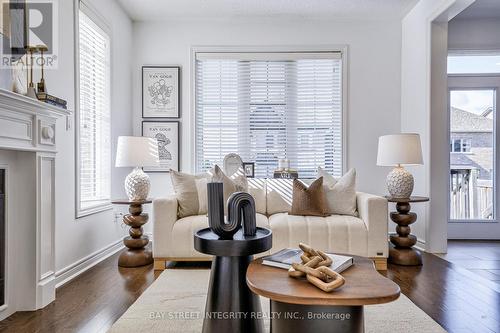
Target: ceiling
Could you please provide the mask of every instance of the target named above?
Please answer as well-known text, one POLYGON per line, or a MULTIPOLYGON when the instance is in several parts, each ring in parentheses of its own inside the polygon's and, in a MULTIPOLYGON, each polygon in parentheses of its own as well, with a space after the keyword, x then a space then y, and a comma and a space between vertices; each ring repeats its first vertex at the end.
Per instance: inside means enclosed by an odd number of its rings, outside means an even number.
POLYGON ((241 18, 248 17, 269 17, 274 18, 279 17, 288 18, 303 17, 337 19, 348 19, 381 20, 402 18, 419 0, 296 0, 118 0, 132 19, 136 21, 157 21, 182 18, 214 18, 237 17, 241 18))
POLYGON ((473 4, 460 13, 455 19, 477 19, 500 18, 500 0, 477 0, 473 4))

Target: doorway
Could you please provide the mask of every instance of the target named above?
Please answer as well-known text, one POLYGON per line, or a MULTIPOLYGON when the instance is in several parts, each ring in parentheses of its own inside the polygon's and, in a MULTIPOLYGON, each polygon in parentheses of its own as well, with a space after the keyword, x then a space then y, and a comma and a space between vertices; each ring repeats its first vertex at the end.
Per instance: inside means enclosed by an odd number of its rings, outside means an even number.
MULTIPOLYGON (((460 74, 450 74, 448 79, 449 95, 448 111, 449 121, 448 133, 449 137, 449 160, 448 239, 496 239, 500 238, 498 182, 499 178, 496 171, 499 165, 500 145, 498 126, 497 101, 500 100, 500 74, 491 74, 464 73, 460 74)), ((453 70, 453 65, 448 67, 453 70)))

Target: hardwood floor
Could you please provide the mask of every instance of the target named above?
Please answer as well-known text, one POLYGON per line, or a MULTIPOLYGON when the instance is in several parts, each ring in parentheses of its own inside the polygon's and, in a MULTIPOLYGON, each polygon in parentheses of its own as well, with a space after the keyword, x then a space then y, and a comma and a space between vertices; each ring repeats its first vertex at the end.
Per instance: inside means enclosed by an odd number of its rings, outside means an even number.
POLYGON ((485 278, 490 281, 495 281, 500 287, 500 241, 448 241, 448 253, 439 256, 451 262, 485 278))
MULTIPOLYGON (((35 312, 19 312, 0 323, 0 332, 105 332, 127 309, 154 280, 152 265, 140 268, 124 269, 117 267, 118 253, 97 265, 74 280, 58 289, 56 301, 45 308, 35 312)), ((500 287, 495 281, 491 281, 460 266, 433 255, 423 253, 424 265, 421 267, 407 267, 390 265, 385 275, 400 285, 402 292, 423 310, 450 332, 457 333, 483 333, 500 332, 500 287)), ((188 268, 197 264, 188 264, 188 268)))
POLYGON ((431 254, 423 253, 424 263, 422 267, 408 267, 389 265, 386 276, 399 284, 403 293, 430 316, 444 327, 447 331, 455 333, 487 333, 500 332, 500 289, 496 283, 485 279, 457 265, 431 254))
POLYGON ((154 280, 152 265, 134 269, 117 268, 118 254, 115 254, 92 268, 56 291, 56 300, 45 308, 34 312, 18 312, 0 323, 0 332, 26 333, 37 332, 105 332, 147 288, 154 280))

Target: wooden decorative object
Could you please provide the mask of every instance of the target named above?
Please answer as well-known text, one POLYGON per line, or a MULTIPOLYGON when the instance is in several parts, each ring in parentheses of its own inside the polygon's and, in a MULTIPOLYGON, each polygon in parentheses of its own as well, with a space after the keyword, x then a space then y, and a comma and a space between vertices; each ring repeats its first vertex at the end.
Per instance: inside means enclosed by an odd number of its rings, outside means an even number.
POLYGON ((410 224, 413 224, 417 219, 417 214, 410 212, 411 207, 410 203, 423 202, 429 201, 429 198, 425 197, 419 197, 415 196, 408 198, 395 198, 387 196, 387 201, 396 203, 396 212, 391 212, 390 215, 391 220, 397 224, 396 234, 390 234, 390 241, 392 244, 389 250, 389 262, 400 265, 413 266, 422 265, 422 260, 420 252, 412 247, 417 243, 417 237, 411 234, 410 224))
POLYGON ((243 223, 244 236, 253 236, 256 232, 256 218, 255 203, 253 198, 250 194, 243 192, 237 192, 232 194, 228 200, 228 220, 224 221, 224 213, 223 184, 219 182, 212 182, 207 184, 208 206, 208 218, 210 229, 222 239, 232 239, 234 234, 239 230, 243 223))
POLYGON ((114 204, 129 204, 129 214, 123 215, 123 222, 130 227, 129 232, 129 236, 125 237, 123 241, 124 244, 128 249, 122 252, 119 257, 118 264, 121 267, 137 267, 147 265, 153 263, 152 251, 146 249, 146 247, 149 242, 149 238, 143 234, 143 230, 142 226, 148 222, 148 213, 143 213, 142 206, 144 204, 151 203, 151 200, 138 201, 119 200, 111 202, 114 204))
POLYGON ((338 273, 333 271, 329 267, 333 262, 331 258, 322 251, 314 249, 308 245, 303 243, 299 243, 300 249, 304 252, 301 256, 302 263, 292 263, 292 266, 288 272, 289 277, 298 278, 306 276, 308 282, 309 282, 318 288, 326 292, 330 292, 342 286, 345 282, 344 278, 338 273))
POLYGON ((314 285, 320 289, 326 292, 330 292, 340 287, 345 284, 345 279, 338 273, 324 266, 314 269, 322 274, 320 277, 312 274, 308 274, 307 277, 308 282, 314 285))

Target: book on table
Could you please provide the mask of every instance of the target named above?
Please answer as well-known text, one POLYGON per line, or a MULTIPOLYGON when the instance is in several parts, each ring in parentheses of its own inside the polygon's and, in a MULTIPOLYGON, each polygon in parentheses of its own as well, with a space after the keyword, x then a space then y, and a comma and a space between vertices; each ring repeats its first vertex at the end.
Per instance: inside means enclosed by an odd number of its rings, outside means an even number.
MULTIPOLYGON (((293 263, 300 263, 301 259, 300 257, 303 253, 303 251, 299 249, 295 249, 285 248, 271 255, 263 257, 262 264, 266 265, 280 268, 285 269, 290 269, 293 263)), ((332 259, 333 263, 329 268, 338 273, 341 273, 354 264, 353 257, 335 254, 325 253, 332 259)))

